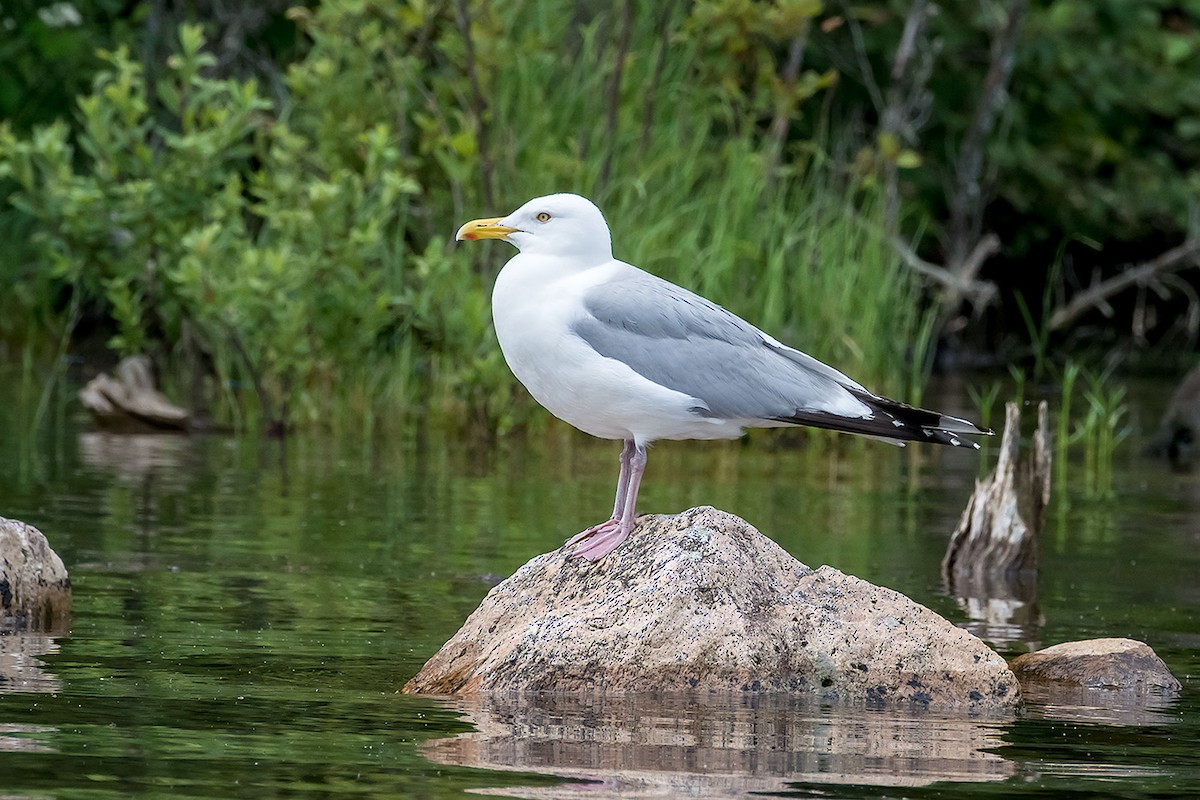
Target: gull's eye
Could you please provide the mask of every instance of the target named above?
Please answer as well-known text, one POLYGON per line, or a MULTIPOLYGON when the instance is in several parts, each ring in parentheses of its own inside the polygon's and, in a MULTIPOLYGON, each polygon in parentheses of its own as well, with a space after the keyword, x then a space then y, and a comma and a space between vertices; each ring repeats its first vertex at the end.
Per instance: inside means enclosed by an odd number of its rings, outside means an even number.
POLYGON ((548 222, 551 218, 551 214, 544 211, 540 212, 536 215, 536 220, 543 223, 548 222))

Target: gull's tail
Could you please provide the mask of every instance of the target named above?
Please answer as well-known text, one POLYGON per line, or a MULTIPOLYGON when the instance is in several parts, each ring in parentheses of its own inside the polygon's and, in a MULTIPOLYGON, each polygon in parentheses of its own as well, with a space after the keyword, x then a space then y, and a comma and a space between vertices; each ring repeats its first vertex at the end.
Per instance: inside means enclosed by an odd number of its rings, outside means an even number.
POLYGON ((851 392, 872 410, 871 417, 848 417, 826 412, 799 410, 789 417, 776 417, 775 421, 798 425, 804 425, 866 436, 902 446, 908 441, 930 442, 950 446, 965 446, 979 449, 979 444, 962 436, 990 436, 995 432, 980 427, 964 419, 919 408, 868 393, 851 392))

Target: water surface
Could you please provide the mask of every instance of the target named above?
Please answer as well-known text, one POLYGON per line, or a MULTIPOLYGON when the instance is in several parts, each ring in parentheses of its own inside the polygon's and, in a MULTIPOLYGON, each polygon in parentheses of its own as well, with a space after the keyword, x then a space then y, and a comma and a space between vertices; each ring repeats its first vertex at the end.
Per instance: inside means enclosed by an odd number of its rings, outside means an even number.
POLYGON ((809 797, 1196 797, 1200 791, 1200 477, 1173 474, 1125 448, 1112 500, 1086 499, 1077 480, 1052 502, 1036 598, 1023 609, 949 594, 939 574, 940 558, 978 470, 972 453, 866 444, 803 447, 785 434, 757 436, 747 443, 667 443, 652 450, 640 508, 660 513, 709 503, 746 518, 808 565, 828 564, 899 591, 985 636, 1006 655, 1071 639, 1124 635, 1149 642, 1186 686, 1179 699, 1126 700, 1104 692, 1036 699, 1022 715, 1000 720, 831 707, 799 700, 735 699, 513 703, 442 701, 401 696, 397 690, 456 629, 494 583, 610 510, 618 449, 556 425, 488 447, 435 432, 401 442, 346 442, 309 435, 282 442, 218 437, 114 437, 97 433, 65 403, 42 437, 30 443, 19 408, 0 403, 0 515, 27 521, 45 532, 72 572, 75 611, 70 630, 61 636, 0 636, 0 793, 7 797, 170 798, 457 797, 474 790, 534 797, 738 797, 752 793, 809 797))

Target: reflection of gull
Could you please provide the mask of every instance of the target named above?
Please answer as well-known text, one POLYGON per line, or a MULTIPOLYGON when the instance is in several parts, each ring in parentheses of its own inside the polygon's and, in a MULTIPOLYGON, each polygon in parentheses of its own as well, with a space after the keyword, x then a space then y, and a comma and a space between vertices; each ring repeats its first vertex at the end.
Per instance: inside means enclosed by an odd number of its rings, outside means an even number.
POLYGON ((138 483, 153 471, 162 474, 178 473, 189 451, 191 443, 188 438, 177 434, 116 434, 97 432, 80 433, 78 438, 80 455, 84 464, 114 472, 121 481, 127 483, 138 483))
MULTIPOLYGON (((434 762, 487 769, 538 772, 602 783, 604 796, 649 798, 685 796, 740 797, 750 792, 778 792, 797 782, 921 786, 942 781, 999 781, 1014 775, 1015 765, 989 751, 1000 746, 1007 720, 827 708, 798 698, 761 696, 621 697, 539 697, 518 699, 500 695, 453 702, 477 731, 428 743, 424 754, 434 762)), ((505 796, 561 798, 596 796, 596 783, 542 787, 504 788, 505 796)))

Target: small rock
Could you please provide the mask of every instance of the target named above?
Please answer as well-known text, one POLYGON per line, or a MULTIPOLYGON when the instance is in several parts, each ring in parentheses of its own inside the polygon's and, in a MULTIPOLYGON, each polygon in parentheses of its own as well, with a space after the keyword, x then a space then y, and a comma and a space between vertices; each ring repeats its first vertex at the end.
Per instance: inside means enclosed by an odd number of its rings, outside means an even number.
POLYGON ((71 613, 71 594, 70 581, 61 558, 51 549, 44 535, 35 528, 22 522, 0 517, 0 631, 23 630, 49 632, 64 630, 71 613))
POLYGON ((1011 668, 1022 682, 1055 682, 1083 686, 1177 692, 1182 685, 1170 672, 1164 663, 1146 643, 1126 638, 1103 638, 1058 644, 1035 652, 1023 654, 1012 661, 1011 668))
POLYGON ((494 691, 619 693, 658 691, 780 692, 865 703, 903 703, 978 711, 1007 711, 1019 703, 1019 684, 1002 659, 978 639, 901 594, 825 567, 812 571, 739 518, 705 506, 673 516, 646 516, 625 544, 598 563, 570 557, 560 550, 536 557, 494 588, 461 628, 402 690, 407 693, 471 695, 494 691))

